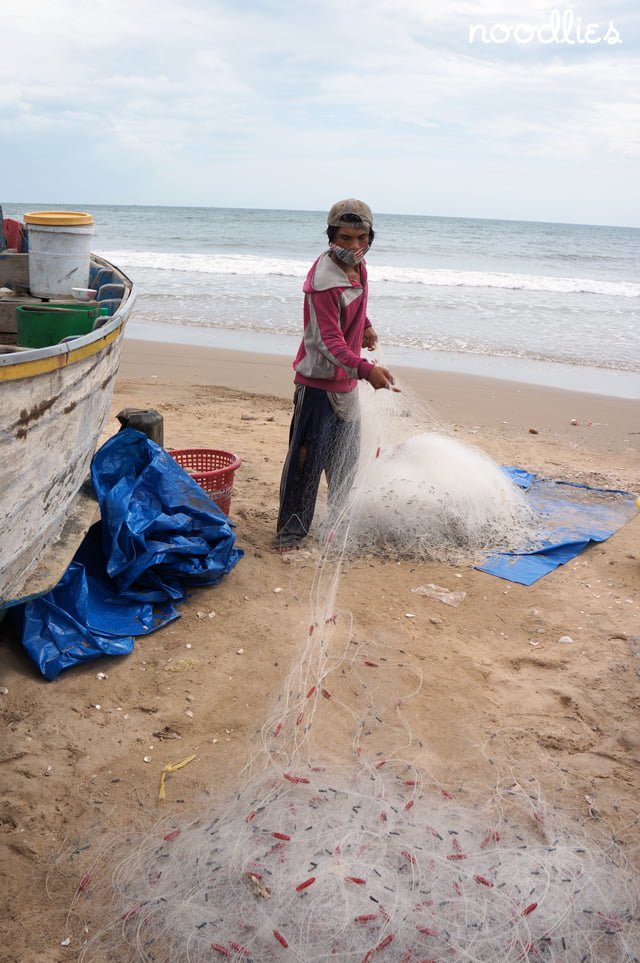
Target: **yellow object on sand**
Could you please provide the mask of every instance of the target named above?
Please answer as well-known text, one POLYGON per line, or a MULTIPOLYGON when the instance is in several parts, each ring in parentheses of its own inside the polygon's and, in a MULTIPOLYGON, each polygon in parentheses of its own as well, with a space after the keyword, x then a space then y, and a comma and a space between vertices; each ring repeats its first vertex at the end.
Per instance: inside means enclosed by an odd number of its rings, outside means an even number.
POLYGON ((167 764, 163 769, 161 775, 159 793, 159 799, 163 802, 166 798, 166 793, 165 784, 166 776, 173 773, 189 764, 196 759, 196 754, 192 754, 181 761, 167 764))

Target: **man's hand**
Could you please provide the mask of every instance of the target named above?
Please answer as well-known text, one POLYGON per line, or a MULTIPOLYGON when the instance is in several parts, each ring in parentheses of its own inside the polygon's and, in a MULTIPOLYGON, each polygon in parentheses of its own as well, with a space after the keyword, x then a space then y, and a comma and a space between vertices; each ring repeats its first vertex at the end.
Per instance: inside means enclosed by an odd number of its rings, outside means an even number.
POLYGON ((372 351, 376 348, 378 342, 378 338, 377 334, 372 326, 369 326, 364 329, 362 345, 362 348, 372 351))
POLYGON ((377 390, 386 388, 398 391, 398 388, 393 388, 395 381, 394 377, 388 369, 379 365, 375 365, 371 370, 367 379, 372 386, 377 390))

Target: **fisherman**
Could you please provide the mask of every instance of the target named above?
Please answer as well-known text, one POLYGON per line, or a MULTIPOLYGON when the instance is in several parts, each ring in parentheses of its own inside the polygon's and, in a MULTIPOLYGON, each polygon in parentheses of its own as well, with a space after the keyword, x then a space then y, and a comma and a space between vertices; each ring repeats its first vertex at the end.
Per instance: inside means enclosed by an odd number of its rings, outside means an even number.
POLYGON ((304 284, 304 333, 293 365, 295 372, 294 408, 289 437, 289 447, 283 469, 280 490, 280 506, 274 548, 282 552, 294 550, 309 532, 313 518, 320 480, 324 471, 327 477, 329 510, 339 509, 352 486, 358 461, 360 426, 357 380, 367 380, 374 389, 391 388, 395 380, 388 369, 361 358, 361 349, 375 350, 378 338, 367 316, 368 285, 365 256, 374 239, 373 220, 370 206, 352 198, 336 202, 328 213, 327 225, 328 247, 311 266, 304 284))

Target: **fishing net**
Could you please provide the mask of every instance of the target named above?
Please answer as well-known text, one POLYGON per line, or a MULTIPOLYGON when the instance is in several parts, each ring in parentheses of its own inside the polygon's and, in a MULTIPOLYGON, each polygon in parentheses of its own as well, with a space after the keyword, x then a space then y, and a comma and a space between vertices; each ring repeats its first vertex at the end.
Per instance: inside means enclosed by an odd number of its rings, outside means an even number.
POLYGON ((155 834, 126 840, 130 853, 117 867, 112 881, 119 898, 114 922, 86 946, 82 959, 130 961, 289 960, 465 960, 484 961, 538 959, 631 961, 638 945, 637 893, 619 853, 597 853, 572 830, 560 828, 536 795, 530 797, 519 784, 501 787, 485 798, 424 783, 419 773, 393 762, 376 769, 380 761, 354 769, 305 766, 257 781, 229 801, 218 815, 209 815, 188 826, 172 825, 155 834))
POLYGON ((545 803, 533 779, 500 774, 491 790, 442 784, 420 768, 407 708, 423 683, 420 671, 391 642, 364 640, 350 613, 337 605, 343 559, 360 552, 461 559, 530 537, 536 526, 517 491, 485 455, 440 433, 434 423, 407 411, 407 399, 382 391, 363 399, 359 466, 352 491, 331 495, 318 529, 317 561, 309 598, 309 621, 299 654, 258 736, 238 784, 212 804, 209 798, 192 820, 174 818, 106 842, 102 857, 89 866, 74 901, 74 915, 86 904, 105 924, 88 935, 80 958, 88 962, 198 963, 212 960, 417 961, 633 961, 640 943, 638 883, 620 845, 605 834, 596 840, 565 813, 545 803))
MULTIPOLYGON (((478 561, 493 552, 517 549, 535 542, 536 520, 522 492, 484 452, 450 435, 412 393, 374 392, 360 389, 361 430, 360 459, 355 482, 347 499, 329 504, 322 528, 322 537, 337 537, 340 551, 394 558, 429 559, 459 563, 478 561)), ((340 476, 340 451, 331 470, 340 476)))

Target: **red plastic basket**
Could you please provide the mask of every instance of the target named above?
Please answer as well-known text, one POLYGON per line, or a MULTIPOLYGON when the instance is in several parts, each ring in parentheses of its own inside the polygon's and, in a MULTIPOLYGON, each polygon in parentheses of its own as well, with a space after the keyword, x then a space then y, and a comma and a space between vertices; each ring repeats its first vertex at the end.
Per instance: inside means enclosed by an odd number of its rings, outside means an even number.
POLYGON ((170 454, 212 498, 225 514, 229 516, 235 471, 241 466, 241 459, 237 455, 223 450, 192 448, 193 449, 170 450, 170 454))

